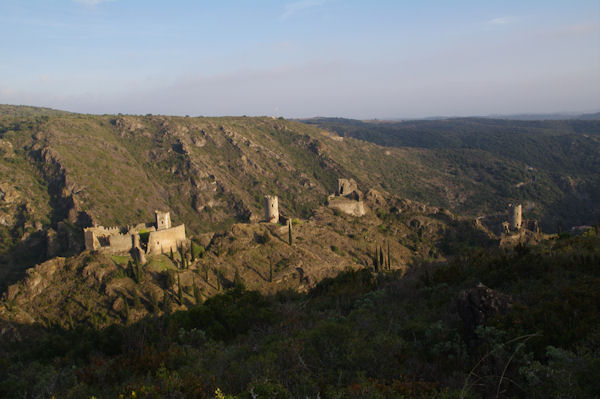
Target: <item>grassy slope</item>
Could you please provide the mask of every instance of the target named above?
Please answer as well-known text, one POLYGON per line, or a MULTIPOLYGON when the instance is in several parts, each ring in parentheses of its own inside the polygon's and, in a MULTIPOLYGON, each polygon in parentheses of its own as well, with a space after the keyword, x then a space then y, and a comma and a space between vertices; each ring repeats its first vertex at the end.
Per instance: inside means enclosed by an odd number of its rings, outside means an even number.
POLYGON ((3 227, 2 270, 29 266, 43 259, 45 229, 57 227, 57 222, 65 216, 64 201, 72 193, 78 211, 85 211, 99 224, 112 226, 152 221, 154 209, 169 209, 175 223, 185 222, 189 234, 225 230, 234 223, 262 219, 262 195, 278 194, 282 213, 305 218, 334 191, 337 177, 354 177, 363 191, 371 188, 442 207, 472 216, 504 212, 508 202, 528 201, 534 204, 533 210, 526 209, 525 217, 542 219, 542 228, 552 229, 596 220, 600 173, 594 174, 598 161, 594 121, 548 122, 524 122, 516 127, 508 121, 437 121, 417 123, 370 125, 355 121, 350 125, 326 125, 345 134, 402 146, 382 146, 349 137, 341 139, 317 127, 280 119, 239 117, 195 118, 152 116, 98 116, 45 112, 37 116, 34 109, 2 106, 3 115, 0 119, 0 134, 14 149, 14 157, 0 159, 1 180, 18 193, 18 200, 11 204, 0 204, 5 215, 11 215, 13 223, 3 227), (64 181, 48 175, 46 162, 34 154, 49 150, 65 176, 64 181), (23 233, 36 233, 32 243, 22 241, 23 233), (39 255, 29 259, 14 255, 16 248, 22 253, 39 255), (34 232, 35 221, 42 224, 42 231, 34 232), (20 217, 18 209, 27 209, 26 218, 20 217), (510 146, 501 145, 511 136, 510 146), (531 159, 524 159, 526 153, 532 153, 531 159), (509 158, 505 149, 516 156, 509 158))
MULTIPOLYGON (((363 189, 374 188, 473 215, 502 212, 510 201, 532 201, 535 205, 529 216, 543 219, 548 228, 594 218, 599 162, 594 121, 553 122, 551 126, 523 121, 516 128, 507 121, 498 126, 488 121, 440 121, 384 125, 325 125, 345 134, 395 146, 384 148, 348 138, 338 141, 314 127, 289 121, 266 118, 223 118, 127 117, 67 115, 53 117, 43 124, 23 124, 17 133, 25 137, 41 130, 45 145, 55 151, 64 165, 69 182, 80 190, 77 194, 82 209, 92 214, 99 223, 111 225, 150 220, 155 208, 170 208, 175 219, 187 223, 191 232, 206 231, 262 213, 262 194, 277 193, 284 213, 306 217, 334 189, 336 177, 355 177, 363 189), (114 123, 123 118, 132 128, 114 123), (527 171, 527 164, 536 169, 527 171)), ((21 140, 14 147, 34 145, 37 139, 21 140)))
MULTIPOLYGON (((533 201, 536 206, 530 216, 542 220, 543 226, 550 230, 578 224, 592 223, 600 218, 600 211, 597 207, 600 196, 600 124, 597 120, 587 121, 519 121, 484 119, 460 119, 421 121, 369 123, 351 120, 323 118, 305 121, 335 131, 344 136, 357 138, 386 146, 419 149, 421 164, 433 166, 446 175, 450 192, 447 199, 440 193, 420 193, 419 200, 450 207, 462 213, 488 212, 499 211, 506 203, 516 201, 533 201), (452 185, 464 183, 465 195, 461 195, 461 190, 453 190, 452 185), (520 182, 526 183, 517 188, 520 182)), ((442 183, 437 180, 436 185, 441 188, 442 183)))

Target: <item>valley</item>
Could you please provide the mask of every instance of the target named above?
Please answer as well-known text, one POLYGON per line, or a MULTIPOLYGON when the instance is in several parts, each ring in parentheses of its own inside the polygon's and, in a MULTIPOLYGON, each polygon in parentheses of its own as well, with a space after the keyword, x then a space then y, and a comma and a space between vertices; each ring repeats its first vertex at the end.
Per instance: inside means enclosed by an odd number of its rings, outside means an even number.
MULTIPOLYGON (((0 106, 0 349, 6 360, 0 366, 7 377, 0 379, 0 394, 27 392, 31 396, 57 392, 64 396, 211 397, 217 388, 249 398, 261 389, 266 398, 324 394, 336 397, 454 397, 488 395, 498 381, 489 363, 473 383, 469 371, 493 344, 508 352, 494 353, 495 362, 512 362, 509 352, 532 338, 530 357, 518 355, 516 363, 531 374, 521 375, 516 364, 508 371, 514 381, 537 377, 539 393, 547 392, 551 383, 540 375, 552 366, 543 351, 555 344, 581 366, 576 377, 586 379, 596 363, 575 350, 592 351, 597 332, 591 321, 597 313, 599 199, 600 195, 600 121, 515 121, 468 119, 398 122, 367 122, 330 118, 299 121, 268 117, 183 117, 156 115, 86 115, 30 107, 0 106), (554 319, 569 312, 551 301, 552 286, 575 298, 586 325, 562 342, 536 309, 554 319), (48 378, 29 390, 20 386, 30 373, 41 378, 41 372, 48 378), (231 376, 218 367, 236 367, 231 376), (206 363, 196 363, 196 357, 206 356, 206 363), (334 349, 341 338, 343 352, 334 349)), ((564 373, 565 363, 554 363, 552 372, 564 373)), ((506 392, 519 396, 519 389, 511 385, 506 392)))

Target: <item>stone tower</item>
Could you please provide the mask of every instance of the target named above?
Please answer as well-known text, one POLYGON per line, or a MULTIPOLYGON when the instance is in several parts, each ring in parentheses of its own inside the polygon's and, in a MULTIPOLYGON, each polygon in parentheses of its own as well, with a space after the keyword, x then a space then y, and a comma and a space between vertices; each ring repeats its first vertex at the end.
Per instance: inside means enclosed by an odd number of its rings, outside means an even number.
POLYGON ((171 224, 170 213, 168 212, 163 212, 157 211, 155 210, 156 225, 156 229, 159 230, 171 229, 171 224))
POLYGON ((520 230, 522 226, 522 206, 523 205, 519 204, 513 206, 512 219, 512 226, 514 230, 520 230))
POLYGON ((276 223, 279 221, 278 200, 277 196, 266 195, 264 198, 265 214, 265 220, 270 223, 276 223))
POLYGON ((352 179, 346 179, 340 178, 342 179, 338 179, 338 188, 336 194, 336 195, 341 196, 346 196, 357 190, 357 186, 356 182, 352 179))

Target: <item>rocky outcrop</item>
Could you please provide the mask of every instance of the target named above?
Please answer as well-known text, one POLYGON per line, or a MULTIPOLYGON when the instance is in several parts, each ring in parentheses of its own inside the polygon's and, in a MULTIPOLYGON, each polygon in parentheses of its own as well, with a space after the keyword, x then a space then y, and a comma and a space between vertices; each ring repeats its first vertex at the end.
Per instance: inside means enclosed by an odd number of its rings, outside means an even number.
POLYGON ((0 139, 0 156, 4 158, 14 158, 14 153, 13 146, 10 142, 6 140, 0 139))

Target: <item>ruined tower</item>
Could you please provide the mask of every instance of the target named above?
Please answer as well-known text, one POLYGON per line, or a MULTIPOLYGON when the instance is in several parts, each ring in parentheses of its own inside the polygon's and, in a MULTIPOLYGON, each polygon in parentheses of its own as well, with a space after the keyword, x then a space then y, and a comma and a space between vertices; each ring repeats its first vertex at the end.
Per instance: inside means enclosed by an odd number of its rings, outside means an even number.
POLYGON ((512 228, 515 230, 520 230, 522 226, 522 206, 523 205, 519 204, 517 205, 513 205, 512 216, 512 228))
POLYGON ((171 227, 170 213, 168 212, 164 212, 156 211, 155 209, 156 227, 157 230, 161 230, 170 229, 171 227))
POLYGON ((345 196, 349 195, 353 192, 358 190, 356 182, 352 179, 345 179, 341 178, 339 179, 338 180, 338 188, 336 194, 336 195, 341 196, 345 196))
POLYGON ((279 221, 278 200, 277 196, 266 195, 264 198, 265 214, 265 220, 270 223, 276 223, 279 221))

